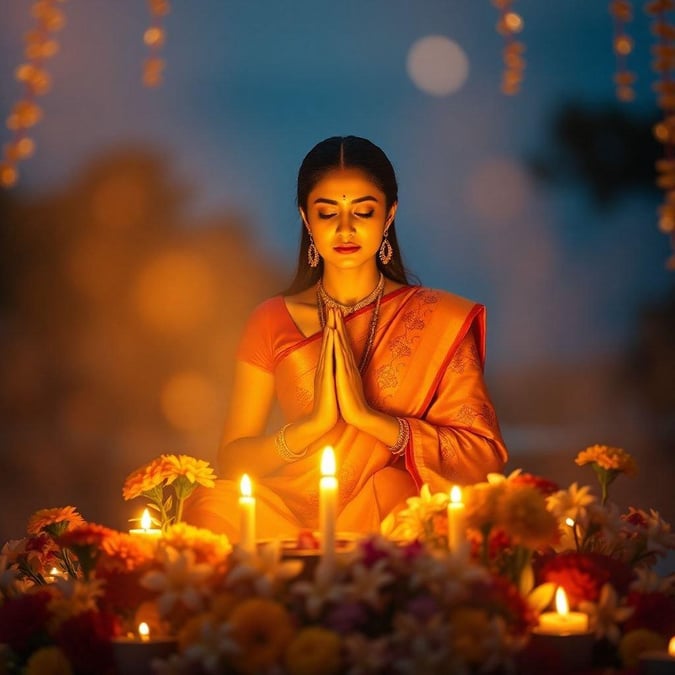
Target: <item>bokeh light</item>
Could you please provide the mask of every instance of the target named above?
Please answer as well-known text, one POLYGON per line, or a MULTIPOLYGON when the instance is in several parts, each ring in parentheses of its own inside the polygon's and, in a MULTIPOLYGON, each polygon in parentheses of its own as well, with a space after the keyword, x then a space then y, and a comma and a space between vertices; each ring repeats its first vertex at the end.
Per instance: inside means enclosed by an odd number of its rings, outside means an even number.
POLYGON ((159 332, 178 335, 192 332, 216 316, 216 288, 212 273, 207 264, 200 256, 189 252, 173 251, 160 254, 144 268, 138 278, 135 296, 136 307, 144 323, 159 332))
POLYGON ((507 158, 491 158, 480 164, 468 177, 465 193, 468 207, 474 212, 492 224, 507 223, 522 213, 530 197, 531 189, 530 180, 524 168, 518 163, 507 158))
POLYGON ((164 385, 161 392, 161 406, 164 416, 172 426, 182 431, 195 431, 210 424, 215 413, 218 395, 214 387, 205 376, 198 372, 191 370, 174 373, 164 385))
POLYGON ((433 96, 443 97, 456 92, 463 86, 468 77, 469 69, 469 62, 465 52, 456 42, 444 36, 438 35, 430 35, 417 40, 410 48, 407 59, 407 71, 414 84, 422 91, 433 96))

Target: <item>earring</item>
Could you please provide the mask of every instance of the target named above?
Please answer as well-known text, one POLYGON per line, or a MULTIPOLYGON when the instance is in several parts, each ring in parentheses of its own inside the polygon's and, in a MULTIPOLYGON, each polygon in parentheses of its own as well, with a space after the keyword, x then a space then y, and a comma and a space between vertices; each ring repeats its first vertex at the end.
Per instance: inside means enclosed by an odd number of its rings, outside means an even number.
POLYGON ((310 267, 315 268, 318 266, 320 258, 319 253, 316 247, 312 236, 310 231, 309 234, 310 243, 307 250, 308 263, 310 267))
POLYGON ((388 232, 385 232, 378 254, 379 258, 383 265, 387 265, 391 261, 393 254, 393 248, 391 244, 388 239, 388 232))

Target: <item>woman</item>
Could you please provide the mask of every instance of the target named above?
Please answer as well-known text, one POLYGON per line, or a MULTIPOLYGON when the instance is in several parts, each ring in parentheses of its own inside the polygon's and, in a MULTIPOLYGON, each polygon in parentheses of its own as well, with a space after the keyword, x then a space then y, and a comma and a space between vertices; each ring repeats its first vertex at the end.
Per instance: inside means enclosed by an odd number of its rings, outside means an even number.
POLYGON ((192 522, 237 538, 238 478, 244 473, 252 474, 256 488, 258 536, 296 536, 299 529, 317 527, 320 451, 329 443, 335 449, 339 487, 338 530, 357 532, 377 531, 383 518, 428 482, 433 491, 446 490, 451 483, 465 484, 483 480, 488 472, 502 470, 507 454, 483 379, 485 332, 485 308, 452 294, 408 284, 394 228, 398 194, 394 169, 381 149, 366 139, 350 136, 329 138, 316 145, 305 157, 298 174, 297 201, 303 224, 297 275, 287 292, 263 302, 250 316, 238 351, 231 405, 218 458, 220 474, 233 479, 218 481, 215 489, 198 491, 190 503, 186 517, 192 522), (281 428, 265 433, 275 397, 286 421, 281 428))

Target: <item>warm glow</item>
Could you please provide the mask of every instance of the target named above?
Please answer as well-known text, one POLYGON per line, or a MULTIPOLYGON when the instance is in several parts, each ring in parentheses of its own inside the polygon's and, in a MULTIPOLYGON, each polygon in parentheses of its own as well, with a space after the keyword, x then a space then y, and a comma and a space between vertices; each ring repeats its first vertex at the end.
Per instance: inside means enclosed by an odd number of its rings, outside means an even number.
POLYGON ((460 486, 454 485, 450 491, 450 501, 456 504, 461 503, 462 499, 462 492, 460 486))
POLYGON ((323 452, 321 460, 321 474, 324 476, 334 476, 336 472, 336 465, 334 451, 331 446, 326 446, 323 452))
POLYGON ((504 23, 507 28, 512 32, 520 32, 523 28, 523 22, 522 17, 518 14, 514 12, 509 12, 504 15, 504 23))
POLYGON ((150 630, 149 625, 145 622, 141 622, 138 627, 138 633, 142 640, 148 640, 150 635, 150 630))
POLYGON ((575 526, 575 522, 572 518, 568 517, 565 521, 566 525, 572 528, 575 526))
POLYGON ((555 600, 556 610, 558 614, 563 615, 568 615, 569 611, 569 606, 566 594, 562 587, 558 587, 557 591, 556 589, 555 600))
POLYGON ((669 642, 668 651, 669 655, 675 657, 675 636, 672 636, 669 642))
POLYGON ((146 508, 143 513, 140 522, 142 529, 147 530, 151 528, 152 522, 150 514, 148 509, 146 508))
POLYGON ((241 479, 240 484, 240 492, 242 496, 247 497, 252 497, 252 486, 251 481, 248 474, 244 474, 241 479))
POLYGON ((50 575, 55 576, 56 576, 60 575, 60 571, 55 567, 52 567, 50 571, 50 575))

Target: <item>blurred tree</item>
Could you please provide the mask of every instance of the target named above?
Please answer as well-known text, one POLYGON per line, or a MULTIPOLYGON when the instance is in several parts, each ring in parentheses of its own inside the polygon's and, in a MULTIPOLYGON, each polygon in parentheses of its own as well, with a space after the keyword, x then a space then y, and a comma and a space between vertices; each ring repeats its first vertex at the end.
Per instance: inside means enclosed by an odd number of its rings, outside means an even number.
POLYGON ((631 190, 645 191, 653 194, 656 199, 660 193, 655 183, 655 163, 662 153, 662 148, 653 137, 652 127, 658 120, 657 113, 642 115, 629 114, 626 107, 615 104, 599 107, 577 102, 571 102, 563 105, 554 112, 550 128, 551 140, 546 144, 547 152, 532 155, 528 161, 530 169, 537 178, 549 183, 574 182, 587 189, 597 207, 609 207, 619 197, 631 190))

